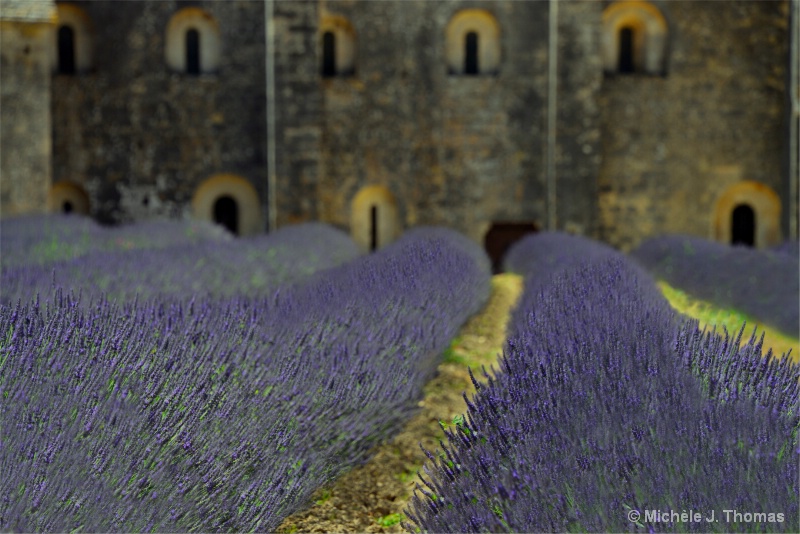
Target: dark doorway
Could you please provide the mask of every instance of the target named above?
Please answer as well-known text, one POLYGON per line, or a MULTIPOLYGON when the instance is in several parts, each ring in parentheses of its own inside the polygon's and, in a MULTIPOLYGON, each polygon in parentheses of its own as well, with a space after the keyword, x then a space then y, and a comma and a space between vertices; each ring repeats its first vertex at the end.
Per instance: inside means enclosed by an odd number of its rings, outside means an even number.
POLYGON ((214 221, 223 226, 235 235, 238 235, 238 206, 236 202, 232 197, 226 195, 220 197, 215 201, 213 210, 214 221))
POLYGON ((749 205, 743 204, 736 206, 732 213, 732 244, 737 244, 746 245, 751 247, 755 245, 755 213, 749 205))
POLYGON ((375 251, 378 247, 378 209, 376 205, 372 205, 370 211, 370 250, 371 252, 375 251))
POLYGON ((69 26, 63 25, 58 29, 58 72, 61 74, 75 74, 75 42, 73 29, 69 26))
POLYGON ((473 31, 466 33, 465 42, 465 57, 464 72, 468 75, 474 75, 478 74, 478 34, 473 31))
POLYGON ((73 212, 73 206, 71 202, 69 201, 64 201, 62 205, 62 212, 67 214, 73 212))
POLYGON ((499 222, 493 224, 487 233, 485 239, 485 249, 492 262, 493 274, 503 273, 502 264, 505 255, 509 248, 517 241, 527 235, 538 232, 538 228, 533 222, 525 223, 516 223, 512 222, 508 223, 499 222))
POLYGON ((326 31, 323 35, 322 49, 322 77, 332 77, 336 75, 335 46, 335 38, 334 33, 330 31, 326 31))
POLYGON ((619 41, 619 60, 618 71, 621 73, 634 73, 634 30, 630 27, 625 27, 620 30, 619 41))
POLYGON ((200 35, 197 29, 192 28, 187 31, 186 36, 186 65, 187 73, 193 75, 200 75, 200 35))

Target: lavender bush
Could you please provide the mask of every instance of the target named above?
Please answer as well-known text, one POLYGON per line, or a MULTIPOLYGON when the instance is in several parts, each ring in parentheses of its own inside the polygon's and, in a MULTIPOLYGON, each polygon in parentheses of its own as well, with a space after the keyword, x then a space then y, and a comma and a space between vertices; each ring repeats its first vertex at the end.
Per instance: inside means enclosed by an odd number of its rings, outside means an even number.
POLYGON ((366 459, 372 446, 390 436, 415 409, 425 382, 435 371, 438 357, 465 319, 479 309, 489 294, 490 263, 475 245, 468 251, 463 239, 451 232, 420 229, 379 252, 263 298, 206 299, 188 303, 157 298, 117 305, 102 299, 89 308, 59 292, 45 305, 0 305, 0 453, 0 531, 38 531, 272 531, 286 517, 307 504, 314 490, 366 459))
POLYGON ((798 256, 723 244, 688 236, 665 236, 645 241, 631 253, 632 257, 657 277, 697 298, 709 301, 720 307, 736 309, 794 337, 800 336, 800 260, 798 256))
POLYGON ((796 258, 800 257, 800 241, 796 240, 785 240, 784 242, 771 248, 772 251, 780 254, 784 254, 796 258))
POLYGON ((540 286, 547 285, 552 276, 569 269, 578 267, 588 262, 611 258, 622 258, 624 255, 606 244, 581 236, 574 235, 563 232, 541 232, 524 237, 516 242, 508 251, 503 261, 505 270, 524 275, 526 282, 540 286))
POLYGON ((514 244, 509 250, 504 261, 506 270, 524 275, 524 291, 514 311, 508 328, 510 335, 514 335, 517 328, 526 326, 525 317, 534 306, 542 289, 549 287, 555 277, 582 267, 588 264, 614 260, 625 263, 627 269, 635 271, 636 275, 629 280, 628 284, 634 284, 637 290, 653 302, 659 302, 660 306, 669 306, 655 282, 645 270, 628 261, 624 254, 609 246, 586 237, 572 235, 562 232, 543 232, 528 236, 514 244))
MULTIPOLYGON (((208 239, 167 247, 142 249, 87 252, 77 259, 35 266, 25 265, 4 270, 0 278, 3 289, 0 301, 10 304, 19 300, 26 302, 38 295, 44 300, 50 300, 56 287, 68 288, 82 294, 84 304, 102 296, 115 300, 128 301, 135 297, 144 298, 167 296, 185 300, 203 296, 222 297, 268 292, 281 285, 302 279, 318 271, 348 262, 359 255, 358 247, 347 234, 321 223, 308 223, 283 228, 270 234, 235 240, 208 239)), ((152 229, 155 223, 142 226, 152 229)), ((132 226, 126 234, 134 233, 132 226)))
POLYGON ((605 259, 556 274, 548 285, 539 287, 535 298, 526 298, 515 320, 522 322, 514 331, 495 377, 484 371, 488 384, 475 383, 478 391, 461 423, 447 433, 448 443, 431 460, 409 510, 408 531, 454 532, 651 531, 794 531, 798 522, 798 384, 800 368, 788 360, 755 360, 753 342, 740 349, 710 333, 698 333, 695 322, 679 323, 663 299, 641 288, 650 286, 635 266, 618 259, 605 259), (680 523, 668 517, 666 522, 647 522, 646 510, 701 511, 702 520, 680 523), (723 510, 764 514, 762 524, 729 521, 723 510), (718 523, 705 521, 713 509, 718 523), (642 513, 631 522, 630 510, 642 513))
POLYGON ((0 225, 0 267, 5 268, 36 265, 75 259, 91 252, 171 247, 175 245, 197 243, 205 241, 230 241, 234 238, 219 226, 208 222, 192 220, 188 221, 150 221, 115 227, 103 227, 89 218, 74 214, 54 214, 50 215, 27 215, 4 219, 0 225))

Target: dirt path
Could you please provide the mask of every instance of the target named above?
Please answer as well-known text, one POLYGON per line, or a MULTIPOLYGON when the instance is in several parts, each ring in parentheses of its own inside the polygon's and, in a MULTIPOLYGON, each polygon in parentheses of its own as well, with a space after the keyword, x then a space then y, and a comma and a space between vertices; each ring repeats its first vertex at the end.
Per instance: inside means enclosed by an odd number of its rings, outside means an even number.
POLYGON ((399 523, 400 515, 411 499, 417 473, 426 459, 419 446, 420 441, 428 450, 436 450, 444 433, 438 421, 450 423, 454 417, 466 413, 466 405, 462 397, 464 390, 471 396, 475 389, 470 381, 467 366, 477 369, 482 365, 495 365, 505 340, 505 330, 511 310, 522 291, 522 277, 510 274, 496 275, 492 281, 492 293, 485 309, 464 326, 439 368, 439 375, 426 386, 424 399, 420 403, 422 410, 392 441, 378 447, 372 459, 366 464, 347 473, 332 486, 318 490, 313 497, 315 504, 308 509, 291 516, 282 523, 277 532, 283 534, 311 532, 352 533, 382 533, 405 532, 399 523))

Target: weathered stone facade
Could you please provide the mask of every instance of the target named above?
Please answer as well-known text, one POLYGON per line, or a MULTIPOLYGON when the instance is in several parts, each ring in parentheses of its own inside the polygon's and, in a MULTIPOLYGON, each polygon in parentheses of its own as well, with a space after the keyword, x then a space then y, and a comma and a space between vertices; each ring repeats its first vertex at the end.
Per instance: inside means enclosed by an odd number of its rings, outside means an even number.
POLYGON ((50 61, 54 26, 56 21, 53 1, 35 1, 3 0, 0 16, 0 69, 2 80, 0 84, 0 149, 0 215, 7 216, 21 213, 45 211, 51 182, 51 167, 50 61))
POLYGON ((240 175, 251 182, 263 203, 266 196, 265 147, 265 62, 264 5, 260 2, 105 2, 73 2, 84 10, 93 23, 95 59, 91 71, 74 75, 60 74, 53 75, 53 102, 54 182, 69 181, 85 188, 91 200, 91 214, 102 222, 122 222, 161 216, 189 215, 192 198, 204 180, 221 173, 240 175), (165 61, 166 28, 172 16, 182 8, 200 5, 216 19, 219 28, 224 59, 214 73, 193 75, 172 70, 165 61))
MULTIPOLYGON (((101 221, 116 222, 168 216, 215 217, 213 195, 227 194, 246 209, 247 233, 265 229, 271 216, 280 225, 319 219, 350 230, 361 244, 389 240, 411 225, 445 224, 481 241, 493 223, 524 221, 545 229, 552 214, 557 228, 594 236, 626 250, 654 233, 678 232, 723 239, 718 223, 730 217, 730 188, 749 181, 778 194, 776 209, 769 194, 752 202, 760 210, 779 210, 787 203, 786 144, 789 1, 576 2, 558 2, 556 54, 550 53, 550 3, 535 1, 424 0, 374 2, 351 0, 169 1, 57 3, 65 18, 82 9, 91 43, 91 67, 76 73, 52 76, 53 183, 71 184, 87 192, 90 213, 101 221), (480 43, 474 65, 461 68, 465 31, 480 43), (188 29, 201 31, 198 72, 191 74, 188 29), (631 75, 609 72, 625 45, 630 48, 631 75), (548 136, 548 104, 556 100, 555 138, 548 136), (346 68, 325 72, 324 61, 347 62, 346 68), (556 60, 557 84, 548 79, 549 61, 556 60), (250 183, 258 201, 240 202, 250 183), (338 52, 322 49, 327 38, 338 41, 338 52), (636 32, 628 46, 622 31, 636 32), (370 238, 370 223, 382 225, 370 238), (274 137, 269 137, 270 118, 274 118, 274 137), (267 24, 275 35, 271 49, 267 24)), ((3 211, 31 210, 7 195, 4 184, 3 211)), ((771 231, 760 233, 767 242, 782 237, 771 231)), ((779 217, 784 234, 788 225, 785 213, 779 217)), ((4 111, 3 132, 10 121, 4 111)))
POLYGON ((627 249, 645 236, 665 232, 714 237, 713 228, 718 202, 728 189, 743 180, 759 181, 785 197, 782 188, 786 110, 785 97, 788 61, 788 2, 728 2, 722 4, 714 2, 655 2, 668 20, 670 42, 666 76, 609 76, 604 79, 600 99, 603 118, 603 161, 599 175, 600 235, 613 244, 627 249))

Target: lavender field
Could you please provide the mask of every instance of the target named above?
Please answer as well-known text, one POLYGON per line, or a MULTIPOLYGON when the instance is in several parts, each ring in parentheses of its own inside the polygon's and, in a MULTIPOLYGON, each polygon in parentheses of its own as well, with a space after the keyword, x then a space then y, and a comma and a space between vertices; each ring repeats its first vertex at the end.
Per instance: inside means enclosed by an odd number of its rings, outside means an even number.
MULTIPOLYGON (((284 519, 310 505, 313 493, 368 460, 374 447, 391 439, 418 410, 419 401, 460 328, 487 303, 492 269, 484 252, 467 238, 445 228, 416 228, 378 252, 363 256, 347 235, 323 224, 300 225, 255 238, 235 239, 212 225, 176 221, 107 229, 78 217, 4 219, 0 238, 0 531, 205 532, 275 531, 284 519)), ((476 396, 466 399, 467 412, 444 431, 448 442, 429 454, 403 526, 410 532, 699 531, 797 531, 798 520, 798 414, 800 366, 779 354, 763 356, 758 338, 746 342, 705 331, 669 306, 648 267, 598 242, 558 233, 541 233, 518 242, 506 257, 506 268, 525 276, 525 290, 512 316, 501 366, 475 376, 476 396), (675 524, 630 522, 627 511, 652 509, 739 509, 773 518, 757 525, 743 522, 675 524)), ((765 296, 758 311, 771 309, 765 296)))
POLYGON ((447 441, 437 453, 432 451, 408 515, 407 530, 431 532, 674 532, 693 531, 796 532, 798 525, 798 412, 800 368, 788 358, 762 357, 759 342, 755 337, 741 347, 739 341, 698 330, 696 322, 683 320, 671 309, 646 271, 618 252, 586 239, 560 234, 541 234, 521 240, 507 255, 507 267, 526 275, 526 288, 513 319, 500 368, 492 373, 484 372, 462 420, 447 432, 447 441), (646 510, 702 510, 704 520, 712 509, 721 515, 726 510, 748 510, 760 518, 756 524, 733 516, 733 521, 643 523, 646 510))

